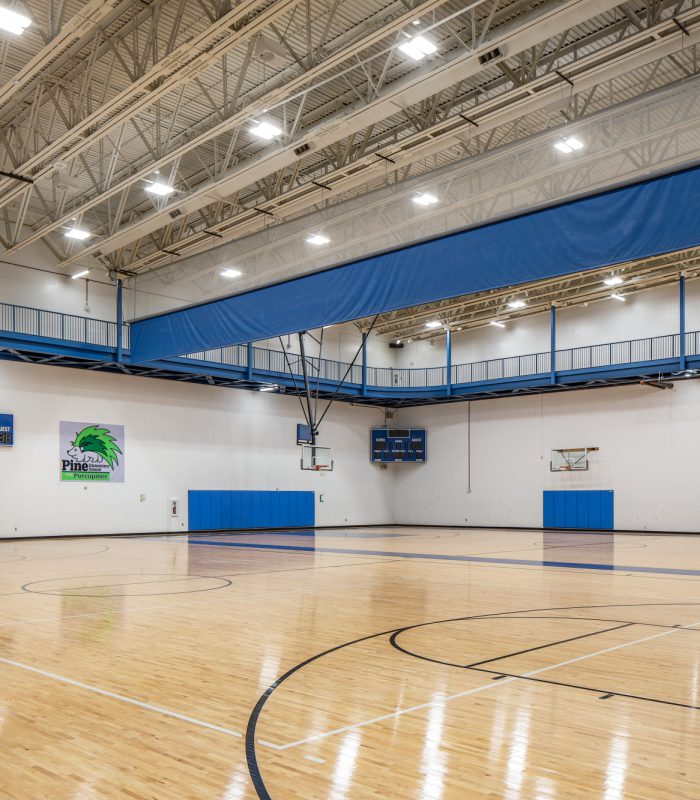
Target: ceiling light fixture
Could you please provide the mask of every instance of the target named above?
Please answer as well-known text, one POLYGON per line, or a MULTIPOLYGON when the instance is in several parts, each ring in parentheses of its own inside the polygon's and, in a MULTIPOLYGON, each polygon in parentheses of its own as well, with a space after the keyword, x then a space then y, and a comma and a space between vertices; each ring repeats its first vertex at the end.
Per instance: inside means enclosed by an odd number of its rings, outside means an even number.
POLYGON ((166 196, 171 194, 175 191, 174 187, 162 182, 158 181, 154 181, 145 187, 145 191, 159 196, 166 196))
POLYGON ((414 196, 412 200, 415 204, 423 206, 427 206, 438 203, 438 199, 435 195, 425 192, 414 196))
POLYGON ((220 275, 225 278, 236 278, 241 276, 242 272, 236 269, 230 268, 226 268, 220 271, 220 275))
POLYGON ((583 142, 574 136, 570 136, 559 140, 554 143, 554 147, 559 151, 566 154, 582 149, 584 146, 583 142))
POLYGON ((495 320, 491 320, 493 321, 490 321, 490 325, 502 328, 506 327, 505 323, 500 321, 495 320))
POLYGON ((83 241, 87 239, 92 235, 89 231, 83 230, 77 227, 74 227, 67 230, 64 235, 68 238, 73 239, 80 241, 83 241))
POLYGON ((437 51, 437 46, 431 41, 421 35, 417 35, 401 43, 398 49, 405 54, 414 60, 418 61, 437 51))
POLYGON ((85 270, 79 272, 71 276, 71 279, 75 280, 78 279, 82 278, 88 275, 89 273, 89 269, 85 269, 85 270))
POLYGON ((614 293, 610 295, 610 299, 614 299, 621 302, 625 302, 626 300, 624 296, 618 293, 614 293))
POLYGON ((276 125, 270 122, 264 120, 255 123, 255 127, 250 129, 250 133, 264 140, 270 140, 281 134, 282 130, 276 125))
POLYGON ((512 309, 521 309, 527 306, 525 301, 520 299, 516 299, 509 302, 508 307, 512 309))
POLYGON ((433 320, 426 323, 425 326, 430 329, 436 329, 442 327, 443 323, 438 320, 433 320))
POLYGON ((4 7, 0 7, 0 29, 16 35, 21 35, 31 24, 31 19, 23 15, 4 7))
POLYGON ((619 285, 623 283, 623 279, 618 276, 611 276, 603 281, 604 284, 611 287, 619 285))
POLYGON ((268 385, 264 386, 260 386, 259 391, 264 392, 270 392, 278 390, 279 386, 277 385, 268 385))
POLYGON ((322 234, 316 234, 307 235, 306 242, 315 245, 321 245, 326 244, 330 242, 330 238, 322 234))

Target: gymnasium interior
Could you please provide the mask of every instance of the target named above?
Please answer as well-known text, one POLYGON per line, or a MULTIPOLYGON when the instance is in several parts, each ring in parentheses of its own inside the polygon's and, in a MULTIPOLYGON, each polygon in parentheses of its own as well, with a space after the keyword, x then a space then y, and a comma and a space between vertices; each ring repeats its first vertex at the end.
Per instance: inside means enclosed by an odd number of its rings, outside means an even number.
POLYGON ((0 0, 0 800, 699 800, 700 602, 691 584, 700 580, 700 0, 0 0))

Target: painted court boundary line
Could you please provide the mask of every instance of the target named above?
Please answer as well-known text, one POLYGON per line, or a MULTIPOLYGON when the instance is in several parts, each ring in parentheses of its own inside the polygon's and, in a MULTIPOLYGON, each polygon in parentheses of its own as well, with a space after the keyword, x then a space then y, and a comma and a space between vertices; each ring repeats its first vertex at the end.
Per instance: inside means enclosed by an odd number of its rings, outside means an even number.
MULTIPOLYGON (((446 704, 449 701, 495 689, 522 679, 532 677, 553 670, 648 641, 671 635, 680 631, 697 626, 700 621, 664 631, 577 657, 552 665, 540 668, 518 676, 512 676, 493 682, 411 707, 366 720, 282 745, 277 745, 266 740, 258 739, 259 744, 278 751, 282 751, 343 733, 359 729, 374 724, 428 708, 446 704)), ((504 659, 512 656, 503 656, 504 659)))
POLYGON ((586 569, 616 572, 635 572, 657 574, 671 574, 700 576, 700 570, 673 568, 620 565, 593 563, 501 558, 481 556, 380 551, 358 549, 272 544, 229 542, 220 542, 209 540, 189 540, 191 545, 226 547, 318 553, 338 553, 356 555, 386 556, 396 558, 434 560, 534 566, 574 569, 586 569))
POLYGON ((0 657, 0 663, 22 669, 57 681, 75 687, 85 690, 150 711, 227 735, 241 738, 242 734, 227 728, 219 726, 158 706, 151 704, 78 681, 12 660, 0 657))

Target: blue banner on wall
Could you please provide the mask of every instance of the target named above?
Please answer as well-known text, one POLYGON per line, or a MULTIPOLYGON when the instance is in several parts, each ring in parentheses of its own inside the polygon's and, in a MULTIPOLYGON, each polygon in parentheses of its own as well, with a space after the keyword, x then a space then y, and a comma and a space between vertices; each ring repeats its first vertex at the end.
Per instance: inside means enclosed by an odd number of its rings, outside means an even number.
POLYGON ((4 413, 0 415, 0 447, 12 447, 14 444, 14 415, 4 413))
POLYGON ((132 361, 137 363, 263 339, 352 320, 438 300, 607 266, 700 245, 700 167, 690 169, 443 237, 245 293, 138 321, 131 326, 132 361))

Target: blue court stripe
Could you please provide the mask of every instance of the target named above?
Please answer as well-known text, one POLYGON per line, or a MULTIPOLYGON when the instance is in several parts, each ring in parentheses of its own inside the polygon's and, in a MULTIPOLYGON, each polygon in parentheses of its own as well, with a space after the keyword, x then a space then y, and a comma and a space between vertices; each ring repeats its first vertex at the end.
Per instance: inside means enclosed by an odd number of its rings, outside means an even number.
POLYGON ((687 575, 700 576, 700 570, 673 568, 619 565, 592 563, 500 558, 459 555, 380 551, 339 548, 232 542, 220 542, 208 540, 190 540, 190 544, 197 545, 305 552, 318 552, 392 557, 398 558, 503 564, 552 567, 558 568, 591 569, 595 570, 687 575))

